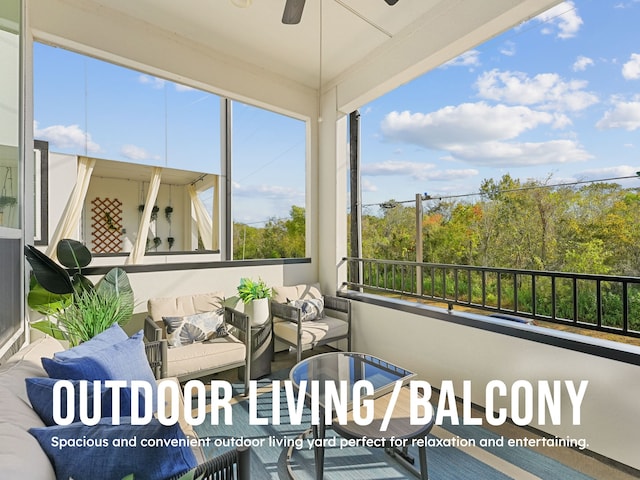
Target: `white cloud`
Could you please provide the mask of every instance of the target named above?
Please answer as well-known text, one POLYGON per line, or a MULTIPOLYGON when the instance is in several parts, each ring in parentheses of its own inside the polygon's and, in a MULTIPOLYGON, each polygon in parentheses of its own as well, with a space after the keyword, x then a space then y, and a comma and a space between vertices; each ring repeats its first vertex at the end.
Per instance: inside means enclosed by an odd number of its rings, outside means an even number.
POLYGON ((477 176, 480 173, 474 169, 438 169, 435 164, 414 162, 396 161, 391 160, 387 161, 363 165, 360 173, 364 176, 408 176, 416 180, 450 181, 477 176))
POLYGON ((462 104, 458 106, 448 106, 429 114, 393 111, 387 115, 381 125, 382 133, 388 140, 409 143, 435 149, 449 149, 452 145, 511 139, 542 124, 552 124, 557 120, 550 113, 536 111, 524 106, 509 106, 501 105, 491 106, 483 102, 462 104))
POLYGON ((584 90, 587 85, 587 81, 577 80, 564 81, 558 74, 550 73, 539 74, 530 78, 526 73, 520 72, 502 71, 495 69, 479 75, 475 85, 481 98, 517 105, 535 105, 539 108, 547 110, 553 109, 560 111, 580 111, 598 102, 598 97, 594 94, 584 90))
POLYGON ((585 180, 597 180, 605 178, 614 178, 630 176, 636 177, 636 172, 640 171, 640 166, 618 165, 620 166, 615 166, 584 170, 578 174, 578 177, 585 180))
POLYGON ((149 85, 155 89, 160 89, 164 87, 166 80, 158 78, 147 75, 142 74, 137 77, 140 84, 149 85))
POLYGON ((504 45, 500 50, 500 53, 506 56, 510 57, 515 55, 516 53, 516 47, 515 43, 511 41, 507 41, 504 45))
POLYGON ((594 65, 594 61, 590 58, 583 56, 578 56, 572 67, 574 71, 585 71, 588 66, 592 66, 594 65))
POLYGON ((542 30, 542 34, 556 34, 557 38, 565 39, 575 37, 584 21, 579 15, 573 1, 566 1, 544 12, 536 17, 538 21, 542 22, 546 25, 542 30))
POLYGON ((361 179, 361 190, 364 192, 374 192, 378 191, 378 187, 374 183, 367 179, 362 178, 364 179, 361 179))
POLYGON ((243 197, 247 197, 269 199, 286 199, 294 202, 304 202, 305 195, 303 191, 295 188, 281 186, 268 184, 256 185, 246 185, 237 183, 233 183, 233 194, 243 197))
POLYGON ((617 100, 619 101, 615 101, 613 109, 607 111, 601 119, 596 123, 596 127, 602 130, 607 129, 623 129, 629 131, 633 131, 640 128, 640 100, 627 102, 617 100))
POLYGON ((640 54, 634 53, 630 55, 630 60, 623 65, 622 70, 622 74, 625 79, 630 80, 640 79, 640 54))
POLYGON ((462 54, 443 64, 442 67, 446 68, 447 67, 461 66, 466 67, 473 67, 480 66, 480 61, 479 57, 480 53, 478 50, 470 50, 462 54))
MULTIPOLYGON (((456 107, 447 107, 428 114, 405 112, 391 112, 384 119, 381 126, 382 132, 387 140, 418 145, 430 149, 447 151, 450 155, 450 160, 463 162, 475 165, 514 166, 539 165, 583 161, 592 157, 576 141, 564 139, 541 142, 518 142, 512 141, 522 134, 541 125, 555 126, 567 120, 565 116, 532 110, 524 106, 507 106, 503 105, 491 106, 481 102, 473 104, 463 104, 456 107)), ((385 162, 368 167, 366 174, 372 175, 393 174, 401 174, 414 176, 431 174, 430 165, 422 164, 418 167, 410 162, 385 162)))
POLYGON ((100 151, 100 146, 96 143, 92 141, 90 134, 86 133, 77 125, 53 125, 39 130, 37 122, 34 122, 34 138, 47 141, 55 147, 62 149, 71 149, 80 152, 84 152, 86 147, 87 152, 95 153, 100 151))
POLYGON ((450 150, 455 158, 479 165, 488 166, 515 167, 542 165, 576 162, 589 160, 593 157, 576 142, 572 140, 553 140, 545 142, 533 142, 511 143, 495 141, 479 143, 472 145, 458 145, 450 150))
POLYGON ((121 146, 120 153, 126 158, 132 160, 147 160, 152 158, 152 155, 142 148, 131 144, 121 146))

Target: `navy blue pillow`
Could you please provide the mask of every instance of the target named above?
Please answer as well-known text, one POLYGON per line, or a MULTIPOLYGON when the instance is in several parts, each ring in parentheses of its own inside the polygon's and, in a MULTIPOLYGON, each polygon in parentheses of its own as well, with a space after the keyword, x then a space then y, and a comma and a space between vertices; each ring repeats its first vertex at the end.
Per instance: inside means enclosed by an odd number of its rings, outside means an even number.
MULTIPOLYGON (((58 379, 44 377, 26 378, 26 389, 29 400, 33 408, 47 426, 56 425, 53 416, 53 388, 58 379)), ((100 391, 101 418, 112 417, 112 388, 106 388, 102 383, 100 391)), ((132 393, 130 388, 119 388, 120 417, 129 417, 131 413, 131 403, 132 393)), ((71 380, 74 387, 74 417, 73 422, 80 422, 80 395, 79 380, 71 380)), ((93 418, 94 392, 93 385, 89 383, 87 393, 88 417, 93 418)), ((61 402, 61 418, 67 418, 67 389, 62 389, 60 397, 61 402)), ((139 399, 139 416, 144 417, 144 400, 139 399)))
POLYGON ((190 447, 186 445, 186 438, 179 425, 165 426, 155 419, 147 425, 132 425, 124 419, 121 425, 111 425, 112 418, 103 418, 99 424, 92 426, 76 423, 70 425, 33 428, 29 429, 47 455, 53 466, 58 479, 90 480, 99 479, 121 479, 133 473, 135 479, 156 480, 165 480, 173 476, 183 474, 197 465, 197 461, 190 447), (163 444, 162 440, 175 439, 176 445, 163 444), (61 440, 75 443, 61 449, 61 440), (153 447, 144 445, 143 441, 152 440, 156 442, 153 447))
POLYGON ((91 353, 125 340, 129 337, 124 330, 117 324, 113 324, 113 325, 99 334, 87 341, 75 347, 54 354, 54 358, 61 360, 86 356, 91 353))

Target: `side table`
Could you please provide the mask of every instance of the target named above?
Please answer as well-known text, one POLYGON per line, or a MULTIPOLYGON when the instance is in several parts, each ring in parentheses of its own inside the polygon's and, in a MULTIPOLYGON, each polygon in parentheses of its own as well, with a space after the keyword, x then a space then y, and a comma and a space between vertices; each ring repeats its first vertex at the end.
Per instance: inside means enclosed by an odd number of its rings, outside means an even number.
MULTIPOLYGON (((271 374, 272 347, 273 339, 271 322, 267 321, 263 325, 251 327, 251 344, 250 376, 250 380, 255 380, 271 374)), ((240 380, 244 381, 244 367, 239 367, 238 374, 240 380)), ((240 335, 240 340, 244 341, 244 335, 240 335)))

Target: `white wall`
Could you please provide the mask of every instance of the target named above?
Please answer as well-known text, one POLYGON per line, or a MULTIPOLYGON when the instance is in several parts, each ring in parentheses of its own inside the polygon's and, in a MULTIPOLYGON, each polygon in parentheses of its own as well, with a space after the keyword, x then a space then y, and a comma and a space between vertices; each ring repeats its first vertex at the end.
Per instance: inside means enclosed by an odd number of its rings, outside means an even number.
MULTIPOLYGON (((213 268, 178 270, 158 272, 129 273, 128 276, 134 292, 135 306, 135 313, 147 312, 147 302, 148 298, 167 297, 212 292, 221 292, 226 297, 236 296, 240 278, 245 277, 256 279, 261 278, 270 286, 294 285, 300 283, 316 282, 311 263, 287 264, 289 265, 246 266, 246 262, 236 262, 237 266, 222 268, 213 268)), ((103 275, 89 276, 92 281, 97 282, 103 275)))
MULTIPOLYGON (((562 425, 530 425, 559 437, 586 438, 591 450, 635 468, 640 468, 638 449, 640 442, 640 367, 609 359, 414 314, 353 301, 353 344, 355 350, 369 353, 416 372, 420 378, 439 388, 442 380, 453 380, 456 386, 456 395, 462 396, 462 380, 472 380, 474 387, 472 401, 484 407, 486 384, 491 380, 501 380, 508 386, 521 378, 535 383, 539 380, 589 380, 589 385, 582 404, 582 423, 576 427, 572 425, 567 396, 563 394, 562 425)), ((558 332, 560 336, 582 339, 586 337, 558 332)), ((640 347, 621 347, 636 352, 640 356, 640 347)), ((522 325, 523 329, 542 329, 522 325)), ((616 345, 612 341, 605 344, 616 345)))

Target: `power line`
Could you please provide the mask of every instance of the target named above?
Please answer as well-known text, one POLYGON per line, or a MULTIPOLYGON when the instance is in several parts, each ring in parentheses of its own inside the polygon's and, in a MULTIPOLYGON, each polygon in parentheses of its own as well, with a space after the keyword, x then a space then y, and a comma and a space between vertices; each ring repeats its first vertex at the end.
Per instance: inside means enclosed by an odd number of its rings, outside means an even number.
MULTIPOLYGON (((533 185, 510 189, 500 190, 490 193, 509 193, 513 192, 547 188, 551 188, 572 186, 595 183, 627 179, 639 178, 640 172, 639 172, 634 175, 628 176, 614 177, 590 180, 579 181, 564 183, 541 185, 533 185)), ((423 198, 425 200, 443 200, 476 196, 486 195, 486 192, 476 192, 470 193, 452 195, 436 196, 432 196, 425 194, 423 198)), ((362 207, 378 206, 382 206, 390 202, 378 202, 380 203, 363 204, 362 207)), ((415 199, 399 201, 394 201, 395 204, 415 203, 415 199)))

